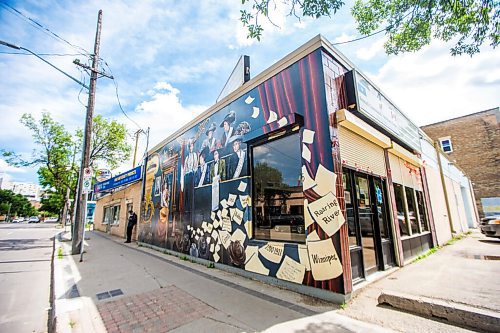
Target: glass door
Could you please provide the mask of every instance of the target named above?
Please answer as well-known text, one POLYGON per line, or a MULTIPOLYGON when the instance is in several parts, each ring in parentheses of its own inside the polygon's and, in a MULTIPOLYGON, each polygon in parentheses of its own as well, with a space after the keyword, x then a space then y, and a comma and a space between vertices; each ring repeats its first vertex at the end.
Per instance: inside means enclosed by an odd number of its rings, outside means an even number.
POLYGON ((374 222, 372 207, 372 202, 370 194, 370 184, 368 175, 356 174, 355 177, 356 188, 357 208, 359 219, 359 223, 361 235, 361 243, 363 254, 363 259, 365 272, 368 274, 378 270, 378 264, 379 260, 378 256, 377 245, 375 237, 374 222))
POLYGON ((382 264, 381 269, 395 265, 394 264, 393 248, 391 239, 391 235, 389 227, 389 216, 387 208, 388 207, 386 199, 384 184, 381 179, 373 177, 372 184, 372 199, 375 203, 374 207, 375 209, 375 232, 378 236, 377 238, 380 245, 382 257, 379 259, 382 264))

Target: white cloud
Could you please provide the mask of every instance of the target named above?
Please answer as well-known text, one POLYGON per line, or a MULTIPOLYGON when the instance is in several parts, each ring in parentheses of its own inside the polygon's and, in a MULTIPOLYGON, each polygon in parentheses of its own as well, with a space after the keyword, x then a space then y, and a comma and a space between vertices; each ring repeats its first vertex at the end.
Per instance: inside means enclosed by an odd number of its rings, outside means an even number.
POLYGON ((27 172, 27 168, 22 168, 9 165, 5 160, 1 159, 0 160, 0 173, 25 173, 27 172))
POLYGON ((417 53, 406 54, 391 58, 373 75, 369 75, 392 100, 419 125, 423 125, 496 107, 500 104, 500 50, 483 49, 481 53, 471 57, 467 56, 453 57, 449 54, 449 44, 436 42, 417 53))
POLYGON ((333 43, 343 43, 348 41, 351 40, 355 39, 357 37, 354 35, 348 34, 345 32, 344 31, 341 35, 333 39, 333 43))
POLYGON ((384 46, 385 38, 382 38, 377 40, 364 43, 364 44, 371 43, 371 45, 357 49, 356 53, 356 57, 362 60, 363 60, 367 61, 372 59, 376 56, 384 53, 384 46))

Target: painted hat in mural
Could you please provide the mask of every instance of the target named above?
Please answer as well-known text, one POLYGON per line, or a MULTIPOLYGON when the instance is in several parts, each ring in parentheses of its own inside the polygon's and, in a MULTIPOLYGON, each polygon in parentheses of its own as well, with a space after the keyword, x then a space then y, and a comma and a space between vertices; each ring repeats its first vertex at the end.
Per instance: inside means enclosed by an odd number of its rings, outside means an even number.
POLYGON ((209 154, 209 149, 206 145, 200 152, 200 157, 204 157, 202 158, 206 161, 209 154))
POLYGON ((243 136, 241 135, 235 135, 231 136, 228 140, 228 144, 230 144, 236 141, 242 142, 243 136))
POLYGON ((251 131, 251 127, 249 123, 245 121, 242 121, 238 126, 236 130, 236 134, 242 136, 250 132, 251 131))
POLYGON ((224 122, 228 122, 230 124, 234 122, 236 118, 235 111, 230 111, 225 117, 223 121, 221 122, 220 127, 223 127, 224 122))
POLYGON ((208 136, 209 132, 212 131, 212 132, 216 130, 216 124, 214 121, 206 131, 206 135, 208 136))

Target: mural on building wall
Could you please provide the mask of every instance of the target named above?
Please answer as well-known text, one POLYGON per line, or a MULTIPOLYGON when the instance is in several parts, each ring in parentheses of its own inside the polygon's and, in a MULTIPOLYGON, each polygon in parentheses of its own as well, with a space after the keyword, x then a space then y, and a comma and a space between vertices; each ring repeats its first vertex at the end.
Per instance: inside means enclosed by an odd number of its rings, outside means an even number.
POLYGON ((146 166, 144 194, 139 235, 139 241, 187 254, 285 280, 343 293, 342 270, 338 229, 345 223, 336 195, 336 176, 334 172, 331 151, 325 148, 331 145, 322 70, 321 52, 317 50, 208 117, 150 155, 146 166), (258 198, 252 198, 251 162, 249 155, 251 146, 248 142, 262 141, 284 131, 299 133, 302 175, 297 176, 301 210, 299 224, 305 226, 292 229, 294 233, 302 234, 305 244, 260 240, 253 234, 255 226, 253 209, 259 205, 258 198))

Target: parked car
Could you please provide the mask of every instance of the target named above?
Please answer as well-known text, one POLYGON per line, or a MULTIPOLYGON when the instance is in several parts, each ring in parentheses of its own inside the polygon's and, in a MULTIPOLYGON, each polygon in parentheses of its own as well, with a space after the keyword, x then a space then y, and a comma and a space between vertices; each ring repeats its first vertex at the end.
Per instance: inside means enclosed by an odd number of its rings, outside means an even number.
POLYGON ((50 222, 55 223, 53 222, 58 222, 58 217, 49 217, 45 219, 45 222, 50 222))
POLYGON ((20 223, 24 221, 24 220, 21 216, 20 218, 16 218, 12 219, 12 221, 10 222, 15 223, 20 223))
POLYGON ((40 219, 36 216, 31 216, 29 219, 28 223, 39 223, 40 221, 40 219))
POLYGON ((487 216, 482 219, 480 225, 480 229, 483 234, 488 237, 500 238, 500 215, 493 215, 491 216, 487 216))

